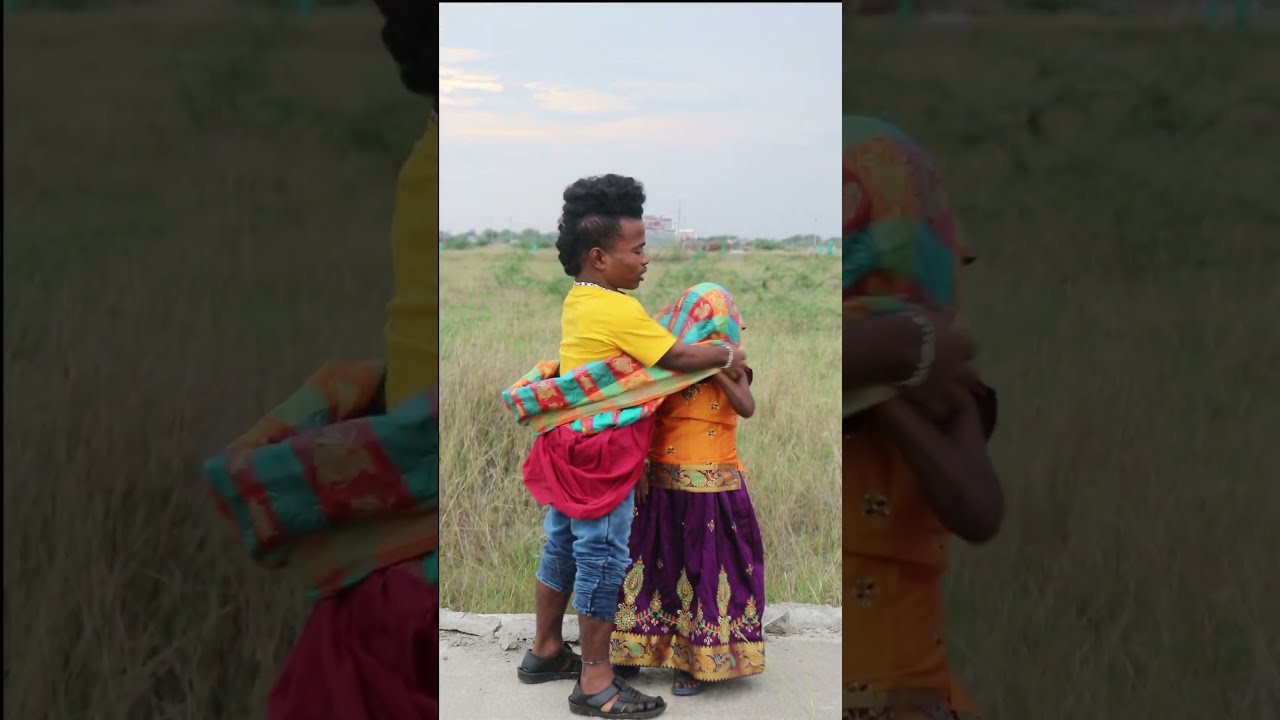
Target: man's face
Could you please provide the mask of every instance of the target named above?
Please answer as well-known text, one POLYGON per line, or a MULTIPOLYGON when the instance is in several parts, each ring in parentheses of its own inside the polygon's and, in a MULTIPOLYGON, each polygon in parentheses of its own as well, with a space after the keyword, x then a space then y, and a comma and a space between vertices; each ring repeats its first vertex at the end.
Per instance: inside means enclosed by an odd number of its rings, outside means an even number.
POLYGON ((649 260, 645 250, 645 227, 640 219, 623 218, 621 224, 619 236, 610 242, 604 253, 602 272, 605 281, 616 288, 635 290, 643 280, 649 260))

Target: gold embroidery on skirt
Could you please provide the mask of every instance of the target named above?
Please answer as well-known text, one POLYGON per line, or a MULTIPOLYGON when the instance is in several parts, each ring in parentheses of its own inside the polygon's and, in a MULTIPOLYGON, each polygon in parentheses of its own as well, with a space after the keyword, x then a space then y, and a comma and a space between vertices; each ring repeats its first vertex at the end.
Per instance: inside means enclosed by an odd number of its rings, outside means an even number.
POLYGON ((723 492, 736 491, 742 487, 742 474, 736 465, 672 465, 649 462, 650 487, 689 492, 723 492))
POLYGON ((729 607, 732 591, 724 568, 720 568, 716 599, 718 621, 709 622, 699 599, 694 612, 695 593, 686 573, 682 570, 675 589, 682 608, 674 614, 663 611, 661 594, 655 590, 647 608, 642 610, 635 604, 643 583, 645 564, 643 558, 637 558, 623 582, 623 600, 615 615, 616 631, 611 635, 610 656, 612 664, 677 669, 688 672, 701 681, 718 681, 758 674, 764 670, 764 643, 745 641, 745 630, 759 630, 761 621, 754 596, 749 596, 741 618, 730 618, 729 607), (653 636, 632 630, 656 632, 653 636))

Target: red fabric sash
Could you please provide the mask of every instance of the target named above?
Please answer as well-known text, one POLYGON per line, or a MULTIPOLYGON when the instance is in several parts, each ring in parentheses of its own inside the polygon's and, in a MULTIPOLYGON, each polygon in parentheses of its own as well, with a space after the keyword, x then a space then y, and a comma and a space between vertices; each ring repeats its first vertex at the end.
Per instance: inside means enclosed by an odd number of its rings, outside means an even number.
POLYGON ((594 435, 585 436, 568 426, 560 426, 537 437, 523 466, 524 482, 535 500, 541 505, 550 505, 571 518, 589 520, 603 517, 616 508, 634 487, 643 470, 644 460, 649 450, 654 428, 654 416, 649 416, 631 425, 612 428, 594 435))
POLYGON ((268 699, 268 720, 436 720, 439 716, 439 605, 438 586, 428 583, 417 569, 403 564, 377 570, 359 584, 316 602, 268 699))

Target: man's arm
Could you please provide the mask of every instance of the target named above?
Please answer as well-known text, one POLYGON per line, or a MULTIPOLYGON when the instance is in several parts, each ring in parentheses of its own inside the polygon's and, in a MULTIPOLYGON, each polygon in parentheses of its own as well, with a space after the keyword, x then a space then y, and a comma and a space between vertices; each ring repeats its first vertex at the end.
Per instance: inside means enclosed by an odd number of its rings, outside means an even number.
POLYGON ((729 361, 728 369, 736 369, 744 366, 747 354, 735 345, 731 349, 723 345, 697 345, 681 342, 666 328, 647 314, 641 304, 632 298, 625 297, 616 299, 620 304, 608 324, 607 331, 618 348, 648 366, 656 366, 670 371, 685 373, 724 368, 729 361))
POLYGON ((867 387, 896 384, 909 379, 915 371, 920 360, 922 336, 920 327, 907 314, 865 317, 845 318, 842 328, 842 374, 847 387, 867 387))
POLYGON ((946 405, 951 386, 972 376, 970 364, 975 355, 975 345, 968 333, 956 326, 954 313, 915 308, 913 312, 881 316, 849 316, 843 321, 842 371, 844 392, 860 388, 897 385, 908 380, 921 368, 926 374, 915 387, 900 388, 904 395, 939 414, 946 405), (927 331, 919 322, 923 318, 927 331))
POLYGON ((676 372, 694 372, 703 370, 725 368, 728 361, 732 360, 727 369, 736 370, 744 366, 746 359, 746 352, 737 346, 732 346, 732 351, 728 346, 718 345, 694 345, 677 341, 655 364, 664 369, 676 372))

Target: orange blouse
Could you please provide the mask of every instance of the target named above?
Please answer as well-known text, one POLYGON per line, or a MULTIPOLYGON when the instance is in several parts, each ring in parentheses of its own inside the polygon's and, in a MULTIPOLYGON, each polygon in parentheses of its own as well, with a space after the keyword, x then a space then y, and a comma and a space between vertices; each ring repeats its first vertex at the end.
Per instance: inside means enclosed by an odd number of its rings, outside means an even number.
POLYGON ((705 380, 667 397, 657 412, 654 436, 649 458, 652 487, 698 492, 718 492, 736 490, 741 486, 742 468, 737 454, 736 429, 739 419, 723 390, 712 380, 705 380))
POLYGON ((936 704, 976 716, 976 709, 952 677, 943 638, 943 576, 947 566, 949 533, 934 514, 900 451, 889 438, 870 427, 857 426, 843 438, 844 521, 843 526, 843 589, 844 621, 843 672, 845 709, 901 705, 936 704))

